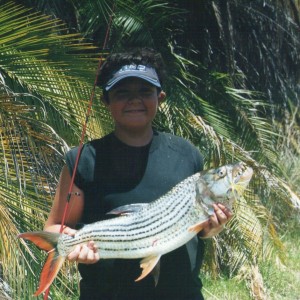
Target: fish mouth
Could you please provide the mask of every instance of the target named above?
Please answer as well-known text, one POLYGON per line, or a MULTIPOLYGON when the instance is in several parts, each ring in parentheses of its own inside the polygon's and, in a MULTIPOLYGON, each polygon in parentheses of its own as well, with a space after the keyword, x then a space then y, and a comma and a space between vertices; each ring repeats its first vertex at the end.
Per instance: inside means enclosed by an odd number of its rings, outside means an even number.
POLYGON ((242 162, 240 162, 233 167, 233 180, 234 184, 245 186, 249 183, 253 175, 253 169, 242 162))
POLYGON ((239 182, 243 182, 247 183, 251 180, 253 173, 253 169, 249 167, 248 167, 240 177, 239 180, 239 182))
POLYGON ((244 191, 248 185, 252 177, 253 173, 253 169, 242 162, 237 164, 233 166, 232 172, 233 180, 231 186, 226 193, 227 197, 230 201, 231 202, 239 198, 239 197, 244 191))
POLYGON ((248 182, 251 180, 253 173, 253 169, 242 162, 240 162, 234 166, 232 171, 234 180, 235 183, 242 182, 248 182))

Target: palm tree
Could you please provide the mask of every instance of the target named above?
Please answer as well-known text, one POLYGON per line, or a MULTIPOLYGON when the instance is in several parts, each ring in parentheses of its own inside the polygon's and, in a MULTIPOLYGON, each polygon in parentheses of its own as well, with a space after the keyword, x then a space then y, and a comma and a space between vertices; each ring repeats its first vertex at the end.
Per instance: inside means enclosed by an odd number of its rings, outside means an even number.
MULTIPOLYGON (((69 148, 78 143, 88 104, 92 91, 100 51, 93 45, 102 46, 110 16, 114 16, 109 44, 111 52, 123 49, 127 45, 155 47, 161 51, 165 60, 169 75, 165 88, 169 97, 162 107, 156 120, 156 127, 186 137, 199 147, 205 157, 207 167, 242 159, 254 167, 256 175, 250 191, 235 207, 235 218, 223 234, 208 243, 216 255, 206 257, 211 270, 216 270, 220 264, 218 256, 223 258, 221 266, 232 274, 246 265, 251 273, 261 258, 260 249, 264 246, 263 237, 272 245, 266 255, 275 250, 280 254, 282 246, 274 230, 274 220, 280 216, 278 210, 286 208, 288 202, 299 207, 299 199, 284 181, 276 150, 277 135, 267 113, 273 110, 262 94, 249 92, 257 84, 249 85, 251 73, 237 72, 242 64, 233 64, 235 56, 231 51, 233 40, 226 51, 222 51, 217 42, 208 41, 206 48, 216 43, 214 50, 219 49, 213 60, 207 57, 197 34, 204 31, 191 32, 190 26, 194 25, 198 11, 190 8, 199 8, 199 1, 151 1, 147 0, 50 1, 17 1, 28 6, 32 5, 53 17, 47 16, 11 2, 1 0, 0 5, 0 68, 1 134, 0 227, 0 262, 3 267, 4 277, 9 284, 14 298, 29 299, 35 288, 37 280, 34 275, 38 273, 43 259, 39 251, 22 243, 16 239, 17 232, 40 229, 48 212, 65 153, 69 148), (54 17, 59 16, 68 26, 54 17), (228 63, 222 66, 223 57, 228 63)), ((97 88, 85 140, 101 136, 111 128, 111 121, 100 101, 100 95, 97 88)), ((208 17, 213 17, 220 31, 229 31, 219 21, 225 18, 230 29, 228 15, 223 16, 223 5, 236 9, 235 4, 248 7, 243 1, 207 2, 200 8, 209 12, 208 17)), ((65 299, 67 293, 71 294, 72 287, 67 287, 66 282, 75 282, 73 268, 67 268, 51 291, 51 297, 65 299)), ((108 52, 108 48, 100 52, 105 56, 108 52)))
MULTIPOLYGON (((59 21, 10 3, 5 4, 1 3, 0 21, 1 25, 0 109, 1 113, 1 173, 0 186, 1 242, 0 259, 5 280, 9 282, 14 300, 21 296, 28 299, 34 290, 35 274, 39 274, 40 263, 31 264, 34 257, 44 260, 40 254, 16 240, 18 232, 41 228, 50 206, 53 193, 63 161, 63 156, 69 146, 77 142, 85 116, 86 108, 96 64, 95 47, 89 44, 84 43, 80 35, 64 33, 67 28, 59 21)), ((95 116, 103 112, 104 117, 91 119, 87 135, 100 135, 104 127, 105 113, 99 109, 95 116)))

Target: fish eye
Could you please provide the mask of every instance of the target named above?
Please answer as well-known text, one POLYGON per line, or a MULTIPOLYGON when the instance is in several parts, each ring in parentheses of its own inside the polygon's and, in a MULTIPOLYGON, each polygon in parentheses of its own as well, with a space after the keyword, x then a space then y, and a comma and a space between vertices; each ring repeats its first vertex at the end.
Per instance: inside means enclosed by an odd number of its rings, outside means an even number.
POLYGON ((220 168, 217 170, 218 177, 219 176, 221 178, 225 176, 226 176, 227 172, 227 169, 224 167, 220 168))

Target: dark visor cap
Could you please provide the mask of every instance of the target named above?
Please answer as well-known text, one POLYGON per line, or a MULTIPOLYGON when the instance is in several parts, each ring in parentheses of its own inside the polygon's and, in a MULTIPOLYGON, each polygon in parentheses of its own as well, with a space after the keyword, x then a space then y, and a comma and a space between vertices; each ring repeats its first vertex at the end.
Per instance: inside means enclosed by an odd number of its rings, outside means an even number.
POLYGON ((148 66, 142 65, 137 65, 133 64, 131 65, 125 65, 120 69, 116 72, 115 72, 110 80, 106 83, 105 90, 108 91, 120 81, 126 78, 131 77, 135 77, 140 78, 146 81, 159 88, 161 88, 161 85, 157 74, 154 68, 148 66))

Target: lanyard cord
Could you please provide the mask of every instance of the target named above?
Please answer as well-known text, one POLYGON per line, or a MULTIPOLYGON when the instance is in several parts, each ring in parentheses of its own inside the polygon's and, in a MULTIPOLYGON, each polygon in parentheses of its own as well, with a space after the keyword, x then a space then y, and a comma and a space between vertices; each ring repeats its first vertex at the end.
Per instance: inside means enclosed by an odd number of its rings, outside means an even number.
MULTIPOLYGON (((79 144, 74 167, 72 174, 71 181, 70 183, 63 215, 60 229, 60 233, 62 233, 66 219, 67 213, 72 195, 72 191, 74 183, 76 173, 80 157, 83 146, 84 139, 86 132, 87 125, 91 111, 96 88, 103 59, 103 52, 106 47, 108 42, 112 24, 114 11, 115 9, 115 5, 114 3, 112 10, 109 21, 102 49, 101 55, 100 55, 95 78, 87 109, 85 121, 83 125, 79 144)), ((45 291, 44 300, 47 300, 49 295, 50 287, 45 291)))

